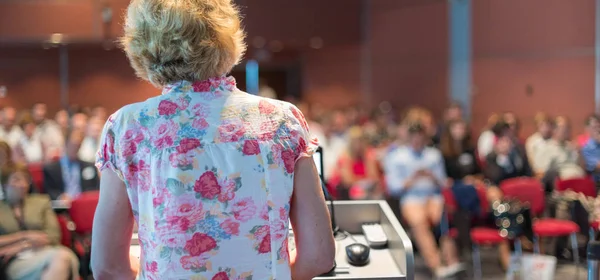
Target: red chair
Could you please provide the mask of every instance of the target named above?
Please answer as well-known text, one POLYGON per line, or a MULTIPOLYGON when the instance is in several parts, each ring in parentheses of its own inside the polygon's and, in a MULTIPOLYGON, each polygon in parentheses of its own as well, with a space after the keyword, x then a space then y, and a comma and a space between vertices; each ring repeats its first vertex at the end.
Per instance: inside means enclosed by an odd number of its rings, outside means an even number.
POLYGON ((90 192, 85 192, 76 199, 72 201, 69 211, 70 218, 74 225, 73 233, 74 237, 74 241, 73 246, 75 250, 79 255, 82 260, 81 264, 82 266, 82 273, 84 277, 90 274, 89 272, 91 243, 91 237, 94 217, 99 198, 99 191, 92 191, 90 192))
MULTIPOLYGON (((500 185, 505 197, 517 199, 524 203, 528 203, 533 217, 538 217, 542 215, 544 211, 545 197, 543 186, 538 180, 531 178, 516 178, 503 181, 500 185)), ((577 242, 576 235, 580 230, 579 226, 575 223, 571 221, 548 218, 541 218, 534 222, 533 226, 535 253, 539 253, 539 243, 538 239, 541 237, 551 237, 570 236, 573 252, 577 252, 577 242)), ((575 263, 579 264, 579 254, 573 254, 575 263)))
POLYGON ((39 193, 44 193, 44 181, 43 166, 40 164, 31 164, 27 166, 30 173, 33 185, 39 193))
MULTIPOLYGON (((506 239, 500 235, 498 229, 494 228, 486 227, 475 227, 470 230, 470 235, 473 246, 472 251, 472 255, 474 271, 474 279, 482 279, 481 259, 480 254, 480 247, 483 246, 497 245, 501 243, 506 241, 506 239)), ((483 187, 478 187, 477 191, 480 202, 480 206, 483 214, 487 213, 489 206, 487 199, 486 189, 483 187)))
MULTIPOLYGON (((557 180, 555 186, 555 190, 561 192, 569 190, 578 193, 583 194, 589 197, 596 197, 597 193, 595 183, 591 177, 587 177, 585 178, 580 178, 564 180, 557 180)), ((600 221, 594 221, 589 224, 589 233, 590 239, 594 239, 595 232, 600 225, 600 221)))

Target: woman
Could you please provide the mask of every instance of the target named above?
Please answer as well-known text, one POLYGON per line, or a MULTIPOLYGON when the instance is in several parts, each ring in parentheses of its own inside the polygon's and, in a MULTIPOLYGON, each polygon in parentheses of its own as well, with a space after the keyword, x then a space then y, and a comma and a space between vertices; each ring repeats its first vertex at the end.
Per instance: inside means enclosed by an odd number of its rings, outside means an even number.
POLYGON ((496 113, 492 113, 487 120, 487 124, 484 131, 482 131, 477 141, 477 154, 479 159, 481 163, 485 163, 486 157, 493 151, 494 143, 496 142, 497 138, 494 132, 492 131, 494 127, 500 120, 500 116, 496 113))
POLYGON ((367 154, 367 139, 360 127, 352 127, 348 132, 348 146, 338 160, 338 173, 330 180, 330 184, 336 186, 337 194, 339 199, 362 199, 371 195, 368 193, 377 191, 376 185, 377 181, 377 176, 375 173, 369 174, 371 170, 367 166, 368 159, 366 158, 367 154))
POLYGON ((28 194, 31 182, 30 176, 26 168, 21 166, 16 166, 10 170, 2 181, 6 195, 5 201, 0 202, 0 258, 5 264, 4 268, 8 278, 14 280, 29 280, 40 279, 44 280, 65 279, 79 279, 78 271, 79 267, 77 257, 69 249, 59 245, 60 237, 60 229, 57 218, 53 210, 48 196, 39 194, 28 194))
POLYGON ((525 152, 523 147, 515 145, 512 133, 507 135, 499 135, 495 145, 494 146, 494 151, 487 156, 486 161, 486 166, 484 170, 485 177, 494 185, 499 185, 504 180, 517 177, 528 176, 532 176, 532 172, 525 152))
POLYGON ((301 112, 289 103, 247 94, 236 88, 234 78, 225 76, 239 60, 245 49, 238 11, 231 0, 135 0, 130 3, 126 19, 123 46, 137 74, 162 90, 162 95, 122 108, 110 117, 104 129, 97 161, 101 174, 100 198, 94 221, 92 241, 92 268, 95 280, 135 278, 128 255, 134 219, 139 227, 138 236, 141 246, 140 279, 310 279, 331 270, 334 263, 335 247, 329 215, 312 156, 317 147, 315 141, 311 140, 306 122, 301 112), (288 253, 289 220, 291 220, 297 250, 288 253))
POLYGON ((15 156, 20 164, 41 164, 45 159, 46 151, 39 134, 36 130, 36 123, 31 114, 29 113, 24 113, 21 117, 19 124, 23 132, 23 136, 14 148, 15 150, 15 156))
POLYGON ((401 214, 413 233, 414 240, 420 251, 428 267, 436 277, 444 278, 456 273, 463 268, 458 262, 454 243, 447 237, 442 238, 440 244, 444 253, 444 260, 440 251, 437 247, 435 238, 431 230, 431 226, 440 225, 442 218, 444 206, 444 201, 440 191, 446 184, 446 178, 442 156, 436 148, 425 146, 429 140, 427 132, 421 124, 411 124, 408 129, 408 144, 393 151, 385 159, 386 180, 389 192, 400 201, 401 214), (445 261, 445 265, 441 262, 445 261))

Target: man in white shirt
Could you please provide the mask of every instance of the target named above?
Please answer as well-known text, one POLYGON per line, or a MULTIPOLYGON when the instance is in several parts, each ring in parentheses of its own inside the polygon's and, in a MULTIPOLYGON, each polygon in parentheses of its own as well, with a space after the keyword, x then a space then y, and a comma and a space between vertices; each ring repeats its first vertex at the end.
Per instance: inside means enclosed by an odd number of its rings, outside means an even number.
POLYGON ((553 133, 553 122, 550 117, 544 114, 540 114, 536 115, 535 122, 536 122, 537 132, 532 135, 526 140, 525 147, 527 155, 535 174, 537 174, 545 172, 541 162, 538 162, 538 153, 545 151, 543 145, 546 145, 551 138, 553 133))
POLYGON ((99 149, 99 140, 102 130, 104 122, 98 118, 91 118, 88 124, 85 137, 81 145, 79 152, 79 159, 86 162, 95 162, 96 156, 99 149))
POLYGON ((17 113, 16 109, 12 107, 6 107, 1 111, 2 117, 2 123, 0 129, 0 139, 8 143, 11 147, 15 147, 18 143, 24 136, 23 132, 20 127, 16 125, 16 121, 17 113))
POLYGON ((561 179, 581 178, 581 177, 585 176, 585 171, 579 166, 579 153, 575 144, 569 141, 570 131, 570 125, 568 119, 563 117, 556 118, 554 131, 551 139, 537 152, 535 161, 540 169, 537 175, 540 177, 547 177, 548 183, 552 183, 557 175, 561 179))

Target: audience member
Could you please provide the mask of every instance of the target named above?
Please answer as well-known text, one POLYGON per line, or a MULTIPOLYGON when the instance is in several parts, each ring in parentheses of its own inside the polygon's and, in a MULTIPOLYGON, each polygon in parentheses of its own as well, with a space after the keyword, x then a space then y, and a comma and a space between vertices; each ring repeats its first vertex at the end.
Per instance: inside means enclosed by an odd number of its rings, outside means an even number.
POLYGON ((456 256, 456 249, 452 240, 445 238, 441 240, 442 248, 447 266, 442 265, 441 255, 430 227, 434 225, 439 225, 443 215, 444 203, 440 189, 446 185, 446 177, 442 155, 437 149, 425 146, 429 140, 426 129, 419 123, 408 126, 409 140, 408 145, 396 149, 386 157, 385 162, 386 179, 388 188, 392 196, 399 198, 400 202, 401 213, 413 233, 413 237, 427 265, 437 277, 444 277, 454 274, 462 269, 456 256))
POLYGON ((56 113, 55 117, 55 121, 59 127, 62 133, 63 137, 63 140, 67 136, 70 124, 70 119, 68 111, 64 110, 61 110, 56 113))
POLYGON ((548 116, 542 113, 538 113, 535 118, 535 122, 537 131, 528 138, 527 139, 525 145, 527 156, 530 161, 531 166, 534 172, 537 174, 545 172, 541 166, 541 163, 537 162, 538 157, 538 153, 544 150, 543 146, 549 141, 552 136, 553 131, 553 123, 552 119, 548 116))
POLYGON ((5 263, 6 272, 9 279, 17 280, 36 279, 48 280, 63 279, 79 279, 79 267, 78 260, 72 251, 65 247, 59 245, 61 231, 57 219, 47 195, 35 194, 29 194, 31 179, 26 167, 16 166, 9 171, 6 177, 2 178, 2 185, 6 194, 6 199, 0 202, 0 261, 5 263))
POLYGON ((551 190, 556 178, 564 179, 579 178, 585 176, 585 171, 579 166, 579 152, 575 144, 570 142, 570 123, 566 117, 557 117, 554 123, 554 127, 552 137, 542 148, 538 154, 537 152, 535 162, 538 163, 539 171, 536 177, 541 178, 548 191, 551 190))
POLYGON ((589 116, 588 116, 585 121, 585 131, 577 137, 577 144, 580 149, 590 140, 594 127, 596 127, 599 123, 600 125, 600 118, 597 114, 593 114, 589 116))
POLYGON ((445 130, 441 135, 440 147, 444 160, 446 173, 450 180, 453 181, 453 185, 459 184, 474 185, 476 181, 476 177, 481 172, 475 156, 475 150, 471 143, 468 126, 464 120, 459 119, 451 121, 446 125, 445 130))
POLYGON ((338 197, 342 199, 359 199, 366 198, 368 193, 373 193, 376 189, 376 184, 378 178, 376 174, 369 174, 367 167, 367 162, 366 158, 368 145, 366 137, 360 127, 351 127, 348 133, 348 145, 339 158, 337 166, 338 166, 337 172, 332 178, 332 185, 336 186, 338 197), (352 189, 355 195, 353 198, 352 189))
POLYGON ((52 200, 61 200, 68 203, 84 192, 98 190, 99 186, 99 178, 97 170, 92 163, 82 161, 78 157, 79 150, 84 137, 83 131, 78 130, 72 130, 69 134, 66 140, 65 154, 58 160, 44 166, 44 191, 49 195, 52 200))
POLYGON ((485 177, 495 185, 499 185, 503 180, 522 176, 531 176, 532 174, 526 154, 523 147, 519 146, 515 141, 513 132, 514 130, 506 123, 500 122, 494 129, 497 138, 493 152, 486 157, 486 164, 484 170, 485 177))
POLYGON ((108 116, 106 108, 105 108, 101 106, 97 106, 92 109, 90 117, 91 119, 94 118, 98 119, 104 123, 107 119, 108 116))
POLYGON ((91 118, 87 126, 86 130, 86 134, 78 154, 80 160, 91 163, 95 162, 97 151, 98 153, 99 147, 100 137, 104 123, 105 122, 98 118, 91 118))
POLYGON ((47 149, 47 154, 49 154, 53 157, 61 154, 63 152, 61 150, 64 146, 64 136, 59 125, 54 121, 47 118, 47 105, 44 103, 35 103, 32 108, 32 116, 36 124, 37 133, 47 149))
POLYGON ((447 131, 447 127, 450 122, 461 120, 463 119, 463 110, 461 104, 457 102, 452 102, 446 109, 444 112, 443 119, 438 125, 436 135, 434 141, 436 143, 441 143, 442 134, 447 131))
POLYGON ((600 123, 595 122, 590 130, 590 138, 580 151, 582 155, 586 171, 592 174, 593 178, 597 185, 600 185, 600 123))
POLYGON ((80 112, 76 112, 71 116, 70 129, 84 131, 86 130, 86 126, 88 121, 88 116, 84 113, 80 112))
POLYGON ((516 115, 512 112, 505 112, 502 116, 502 120, 508 127, 508 135, 512 138, 516 145, 517 144, 521 144, 522 142, 520 138, 520 129, 521 127, 520 122, 516 115))
POLYGON ((38 131, 36 128, 36 124, 32 116, 28 111, 21 116, 19 123, 19 126, 23 132, 23 136, 13 147, 15 151, 15 160, 21 164, 36 163, 43 163, 46 157, 46 149, 43 144, 38 131))
POLYGON ((344 114, 340 111, 336 111, 331 115, 327 116, 324 121, 323 127, 325 135, 324 139, 319 139, 323 150, 324 158, 323 156, 324 164, 324 171, 325 180, 328 181, 335 172, 337 168, 337 163, 340 156, 346 148, 348 143, 346 135, 346 131, 348 124, 344 114))
POLYGON ((3 122, 0 128, 0 139, 8 143, 12 148, 23 138, 23 133, 21 129, 16 125, 17 111, 14 107, 5 107, 2 111, 2 116, 1 118, 3 122))
POLYGON ((486 157, 493 151, 495 142, 496 142, 497 138, 495 134, 492 130, 496 124, 500 121, 499 115, 493 112, 487 120, 487 124, 485 128, 481 133, 478 139, 477 144, 477 153, 480 161, 485 162, 486 157))

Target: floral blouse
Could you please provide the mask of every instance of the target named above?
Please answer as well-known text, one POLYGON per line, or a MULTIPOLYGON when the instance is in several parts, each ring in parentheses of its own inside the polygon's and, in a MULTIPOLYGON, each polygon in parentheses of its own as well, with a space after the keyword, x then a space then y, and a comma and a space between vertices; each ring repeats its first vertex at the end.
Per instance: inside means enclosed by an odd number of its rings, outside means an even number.
POLYGON ((141 279, 159 280, 178 279, 291 279, 287 243, 289 214, 295 163, 300 157, 311 156, 317 146, 316 140, 310 139, 307 124, 301 112, 294 106, 288 103, 250 95, 237 89, 233 77, 222 77, 194 83, 182 81, 166 86, 161 95, 136 104, 125 106, 110 117, 104 128, 97 164, 100 169, 111 168, 125 182, 134 217, 139 226, 138 234, 141 247, 141 279))

